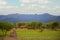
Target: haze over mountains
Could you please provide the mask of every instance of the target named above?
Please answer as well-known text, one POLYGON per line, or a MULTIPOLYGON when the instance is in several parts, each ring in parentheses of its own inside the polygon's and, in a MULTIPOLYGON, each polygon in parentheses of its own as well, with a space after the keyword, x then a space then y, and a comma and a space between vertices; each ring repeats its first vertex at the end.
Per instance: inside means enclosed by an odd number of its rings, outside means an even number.
POLYGON ((45 14, 38 14, 40 15, 34 14, 35 15, 31 14, 14 14, 4 15, 0 15, 0 21, 7 22, 15 23, 20 22, 27 22, 34 21, 39 22, 48 23, 54 21, 60 22, 60 16, 51 15, 47 13, 43 13, 45 14))

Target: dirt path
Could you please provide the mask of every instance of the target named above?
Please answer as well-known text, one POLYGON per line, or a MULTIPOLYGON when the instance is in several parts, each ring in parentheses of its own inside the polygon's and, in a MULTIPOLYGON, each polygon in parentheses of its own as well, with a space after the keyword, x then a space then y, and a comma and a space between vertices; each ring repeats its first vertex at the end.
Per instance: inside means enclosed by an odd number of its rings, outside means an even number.
POLYGON ((3 39, 8 40, 19 40, 19 39, 17 35, 15 28, 13 31, 12 29, 12 31, 9 36, 10 37, 6 37, 3 39))
POLYGON ((18 37, 7 37, 5 38, 3 39, 5 40, 19 40, 18 37))

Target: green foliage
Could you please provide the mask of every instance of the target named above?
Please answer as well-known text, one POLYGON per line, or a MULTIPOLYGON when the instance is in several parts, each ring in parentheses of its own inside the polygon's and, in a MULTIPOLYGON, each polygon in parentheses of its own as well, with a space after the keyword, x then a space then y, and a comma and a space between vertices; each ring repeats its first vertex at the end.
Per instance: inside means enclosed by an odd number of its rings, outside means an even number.
POLYGON ((28 28, 35 29, 35 27, 36 23, 34 22, 28 22, 28 24, 27 22, 25 26, 28 28))
POLYGON ((47 24, 46 25, 46 29, 51 29, 51 24, 49 23, 47 24))
POLYGON ((26 26, 29 28, 34 29, 40 29, 42 27, 42 23, 40 22, 29 22, 27 24, 26 22, 26 26))
POLYGON ((59 23, 57 22, 54 22, 50 23, 46 25, 48 27, 46 28, 52 29, 53 29, 53 30, 58 28, 59 27, 59 23))
POLYGON ((27 23, 19 22, 18 24, 19 28, 21 26, 25 26, 25 28, 32 29, 55 29, 60 28, 60 24, 57 22, 53 22, 46 24, 41 23, 43 22, 36 22, 32 21, 34 22, 25 22, 27 23))
POLYGON ((16 25, 20 26, 24 26, 26 24, 24 22, 20 22, 16 25))
POLYGON ((11 24, 7 22, 0 22, 0 29, 3 30, 9 31, 14 27, 13 24, 11 24))
POLYGON ((36 24, 36 28, 39 29, 41 29, 43 24, 41 22, 37 22, 36 24))
POLYGON ((51 25, 52 29, 56 29, 59 25, 59 23, 57 22, 52 22, 51 25))
POLYGON ((0 29, 3 33, 3 36, 6 36, 7 32, 11 30, 13 27, 14 29, 14 25, 7 22, 0 22, 0 29))

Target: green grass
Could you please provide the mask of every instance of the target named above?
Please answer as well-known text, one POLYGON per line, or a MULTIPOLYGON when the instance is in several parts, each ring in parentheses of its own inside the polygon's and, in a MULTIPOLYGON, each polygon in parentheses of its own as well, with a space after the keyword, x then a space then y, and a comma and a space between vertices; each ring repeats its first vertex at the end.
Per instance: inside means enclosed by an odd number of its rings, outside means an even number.
POLYGON ((21 40, 60 40, 60 31, 56 31, 46 30, 42 32, 40 32, 37 30, 27 30, 23 29, 25 30, 21 29, 23 30, 17 30, 17 34, 20 39, 21 40))
MULTIPOLYGON (((0 37, 4 36, 3 35, 3 33, 0 29, 0 37)), ((10 33, 11 32, 7 32, 7 37, 10 33)))
POLYGON ((1 30, 0 31, 0 36, 4 35, 3 34, 1 30))
MULTIPOLYGON (((43 32, 39 32, 39 30, 32 30, 20 29, 15 30, 17 31, 17 35, 20 40, 60 40, 60 31, 56 31, 48 30, 44 30, 43 32)), ((0 35, 2 35, 2 32, 0 30, 0 35)), ((8 32, 8 34, 9 34, 9 33, 8 32)))

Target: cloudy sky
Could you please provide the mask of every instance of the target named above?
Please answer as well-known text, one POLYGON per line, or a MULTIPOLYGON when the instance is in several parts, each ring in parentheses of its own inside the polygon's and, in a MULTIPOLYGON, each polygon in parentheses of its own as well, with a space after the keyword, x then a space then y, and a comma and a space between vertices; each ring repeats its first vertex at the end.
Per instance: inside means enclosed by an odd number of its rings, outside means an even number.
POLYGON ((0 0, 0 15, 3 15, 15 13, 26 14, 36 14, 49 13, 55 15, 60 15, 60 0, 0 0))

